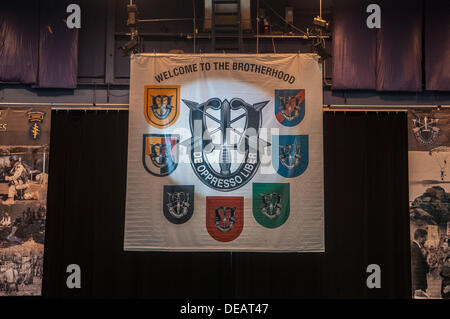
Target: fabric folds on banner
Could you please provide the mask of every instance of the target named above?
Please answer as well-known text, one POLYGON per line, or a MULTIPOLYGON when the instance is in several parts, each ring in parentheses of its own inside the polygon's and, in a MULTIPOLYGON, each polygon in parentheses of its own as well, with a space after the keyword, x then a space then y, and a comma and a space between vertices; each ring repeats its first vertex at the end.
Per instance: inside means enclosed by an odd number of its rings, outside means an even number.
POLYGON ((408 117, 409 173, 411 258, 412 292, 413 298, 450 298, 450 252, 449 247, 450 225, 450 183, 448 165, 450 150, 450 114, 449 110, 437 111, 417 111, 409 111, 408 117))
POLYGON ((139 54, 131 58, 127 191, 124 250, 231 251, 296 251, 323 252, 324 246, 322 123, 322 95, 321 66, 316 55, 308 54, 257 55, 195 55, 139 54))
POLYGON ((10 107, 12 108, 0 108, 0 258, 2 262, 0 268, 0 275, 2 283, 0 290, 0 296, 25 295, 41 295, 41 282, 42 284, 47 194, 51 112, 50 107, 24 108, 10 107))

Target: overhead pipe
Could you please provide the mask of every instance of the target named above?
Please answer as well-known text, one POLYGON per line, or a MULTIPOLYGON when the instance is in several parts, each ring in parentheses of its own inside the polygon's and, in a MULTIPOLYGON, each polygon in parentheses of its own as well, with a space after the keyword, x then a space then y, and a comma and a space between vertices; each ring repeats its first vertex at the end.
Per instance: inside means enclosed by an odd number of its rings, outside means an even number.
MULTIPOLYGON (((410 109, 445 109, 450 108, 450 105, 430 104, 419 105, 377 104, 367 105, 369 104, 323 104, 322 106, 324 111, 399 111, 407 111, 410 109)), ((64 103, 42 102, 0 102, 0 106, 49 106, 56 110, 128 110, 130 104, 122 103, 64 103)))

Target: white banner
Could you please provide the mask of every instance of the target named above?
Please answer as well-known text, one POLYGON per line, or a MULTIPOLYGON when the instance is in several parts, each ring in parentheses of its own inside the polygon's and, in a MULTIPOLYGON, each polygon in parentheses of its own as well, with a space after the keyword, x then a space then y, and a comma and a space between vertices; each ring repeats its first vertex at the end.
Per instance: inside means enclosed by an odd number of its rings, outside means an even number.
POLYGON ((223 251, 289 251, 324 252, 322 88, 321 67, 315 54, 248 55, 213 54, 203 55, 137 54, 131 58, 127 194, 124 248, 130 250, 223 251))

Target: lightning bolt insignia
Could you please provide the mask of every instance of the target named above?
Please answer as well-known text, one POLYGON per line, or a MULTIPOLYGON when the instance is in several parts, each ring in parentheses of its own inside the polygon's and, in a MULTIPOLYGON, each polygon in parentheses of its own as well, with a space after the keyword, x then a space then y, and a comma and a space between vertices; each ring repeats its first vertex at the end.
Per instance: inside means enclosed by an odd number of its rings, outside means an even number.
POLYGON ((35 122, 32 126, 31 132, 32 134, 33 140, 35 140, 39 137, 40 133, 40 129, 38 124, 36 123, 35 122))

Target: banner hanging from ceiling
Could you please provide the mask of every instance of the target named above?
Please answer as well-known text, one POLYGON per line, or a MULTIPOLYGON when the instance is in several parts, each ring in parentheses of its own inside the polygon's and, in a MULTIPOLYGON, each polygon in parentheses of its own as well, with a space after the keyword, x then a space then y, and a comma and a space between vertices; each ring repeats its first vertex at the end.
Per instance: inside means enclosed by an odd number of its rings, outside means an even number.
POLYGON ((450 173, 449 169, 450 159, 450 111, 446 110, 436 111, 423 111, 418 110, 409 112, 408 117, 409 139, 408 137, 409 149, 408 154, 409 158, 410 230, 411 252, 412 294, 414 298, 450 298, 450 252, 449 247, 450 225, 450 173))
POLYGON ((307 54, 253 55, 202 55, 136 54, 131 60, 127 190, 124 250, 234 251, 323 252, 324 248, 322 93, 321 66, 316 55, 307 54))
POLYGON ((1 107, 0 112, 0 296, 31 295, 41 295, 43 268, 44 246, 48 176, 48 166, 50 135, 51 109, 44 107, 31 108, 1 107))

